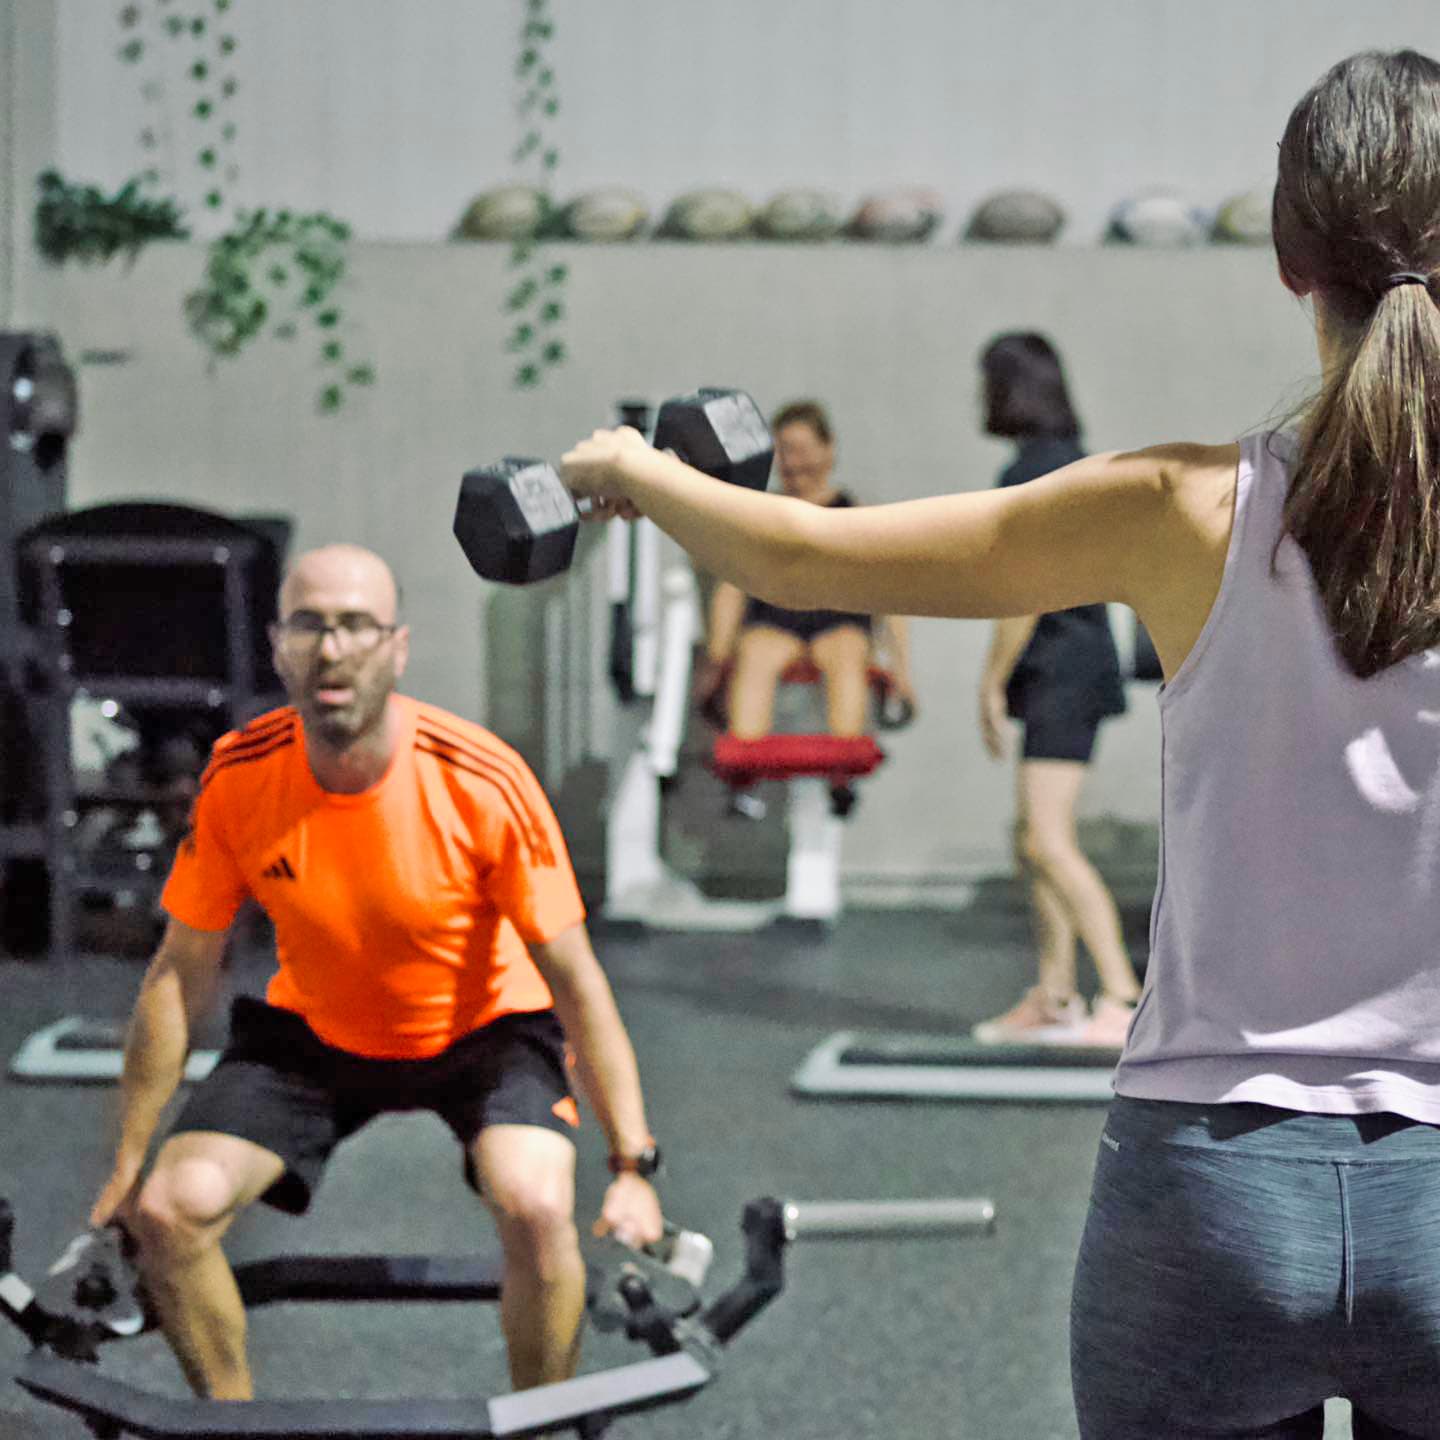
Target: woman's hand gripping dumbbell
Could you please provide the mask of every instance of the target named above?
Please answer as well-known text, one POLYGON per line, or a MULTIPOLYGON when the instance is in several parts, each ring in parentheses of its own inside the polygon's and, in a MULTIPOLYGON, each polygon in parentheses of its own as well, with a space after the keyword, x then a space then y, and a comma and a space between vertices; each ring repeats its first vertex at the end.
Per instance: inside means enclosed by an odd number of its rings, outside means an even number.
MULTIPOLYGON (((453 530, 473 569, 484 578, 511 584, 529 584, 562 573, 572 562, 582 511, 553 466, 539 459, 508 457, 464 475, 453 530)), ((655 449, 673 451, 686 463, 718 479, 756 489, 767 487, 774 447, 763 416, 750 395, 737 390, 703 389, 668 401, 660 408, 652 444, 655 449)), ((584 502, 587 516, 633 515, 626 501, 602 497, 584 502)), ((616 445, 645 445, 636 430, 610 431, 616 445)))

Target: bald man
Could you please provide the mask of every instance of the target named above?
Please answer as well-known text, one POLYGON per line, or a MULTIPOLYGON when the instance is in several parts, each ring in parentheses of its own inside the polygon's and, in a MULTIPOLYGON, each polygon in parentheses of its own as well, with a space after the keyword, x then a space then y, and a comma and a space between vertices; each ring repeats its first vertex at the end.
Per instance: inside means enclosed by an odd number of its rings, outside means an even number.
POLYGON ((445 1119, 462 1148, 464 1173, 494 1217, 505 1261, 501 1316, 515 1388, 567 1378, 575 1370, 585 1282, 574 1217, 573 1068, 608 1139, 613 1175, 596 1228, 635 1245, 659 1239, 663 1221, 650 1178, 659 1159, 645 1116, 635 1056, 583 923, 583 908, 555 815, 519 754, 476 725, 397 693, 410 645, 391 571, 373 552, 338 544, 301 555, 285 579, 271 641, 290 704, 217 741, 162 899, 168 928, 143 980, 127 1038, 116 1162, 90 1216, 96 1226, 118 1218, 138 1241, 146 1285, 189 1384, 201 1397, 250 1399, 244 1309, 220 1242, 237 1214, 255 1200, 303 1214, 332 1149, 381 1112, 429 1108, 445 1119), (216 996, 227 932, 243 900, 254 897, 274 920, 278 966, 264 998, 234 1001, 229 1043, 212 1075, 191 1094, 145 1177, 144 1162, 164 1109, 178 1087, 194 1026, 216 996))

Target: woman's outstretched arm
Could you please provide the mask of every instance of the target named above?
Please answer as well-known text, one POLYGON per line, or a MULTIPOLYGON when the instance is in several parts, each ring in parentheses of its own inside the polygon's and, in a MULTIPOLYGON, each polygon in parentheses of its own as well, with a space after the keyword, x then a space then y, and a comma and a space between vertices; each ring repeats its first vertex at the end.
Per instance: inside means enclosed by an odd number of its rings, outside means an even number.
POLYGON ((834 509, 712 480, 667 453, 655 452, 634 430, 598 431, 563 457, 562 474, 573 491, 600 500, 599 514, 640 512, 692 553, 700 566, 754 594, 788 608, 836 608, 883 614, 991 617, 1034 614, 1102 601, 1121 601, 1142 610, 1171 549, 1186 542, 1184 508, 1172 502, 1189 466, 1214 462, 1214 447, 1182 445, 1091 456, 1025 485, 874 506, 834 509))

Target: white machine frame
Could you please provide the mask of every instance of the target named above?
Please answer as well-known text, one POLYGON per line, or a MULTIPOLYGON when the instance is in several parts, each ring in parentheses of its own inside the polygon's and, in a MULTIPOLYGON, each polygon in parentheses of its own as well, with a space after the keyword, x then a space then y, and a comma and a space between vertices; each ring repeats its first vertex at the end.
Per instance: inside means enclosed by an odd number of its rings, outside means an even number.
POLYGON ((648 715, 637 724, 616 725, 606 836, 606 919, 668 930, 755 931, 779 919, 829 924, 841 910, 840 865, 843 822, 831 813, 827 781, 816 775, 789 779, 787 881, 782 899, 758 902, 710 898, 661 857, 662 783, 675 775, 688 712, 693 649, 702 634, 698 589, 691 566, 683 560, 660 570, 658 530, 648 520, 635 521, 634 566, 630 566, 630 546, 612 542, 609 549, 611 597, 630 595, 636 695, 649 698, 648 715))

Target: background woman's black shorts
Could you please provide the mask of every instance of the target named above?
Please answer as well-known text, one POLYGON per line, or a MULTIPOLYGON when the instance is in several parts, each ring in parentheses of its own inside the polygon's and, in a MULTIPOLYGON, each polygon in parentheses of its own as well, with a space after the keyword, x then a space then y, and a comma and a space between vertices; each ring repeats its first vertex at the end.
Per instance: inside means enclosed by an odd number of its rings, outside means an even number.
POLYGON ((1035 693, 1028 698, 1020 718, 1024 728, 1023 755, 1024 760, 1058 760, 1088 764, 1092 757, 1102 716, 1096 714, 1094 706, 1086 696, 1062 690, 1035 693))
POLYGON ((829 610, 798 611, 785 609, 751 597, 747 602, 743 620, 745 626, 768 626, 789 633, 807 644, 818 636, 830 630, 846 626, 854 626, 869 634, 872 628, 872 617, 867 614, 829 610))
POLYGON ((275 1207, 294 1214, 305 1213, 328 1157, 339 1144, 381 1113, 430 1109, 445 1121, 465 1149, 465 1178, 475 1185, 468 1147, 485 1127, 496 1124, 536 1125, 570 1137, 579 1120, 570 1088, 563 1030, 552 1011, 506 1015, 463 1037, 435 1057, 415 1060, 369 1059, 329 1046, 298 1015, 250 997, 238 997, 232 1005, 230 1039, 214 1071, 193 1093, 170 1132, 211 1131, 247 1139, 281 1156, 287 1171, 262 1198, 275 1207))

